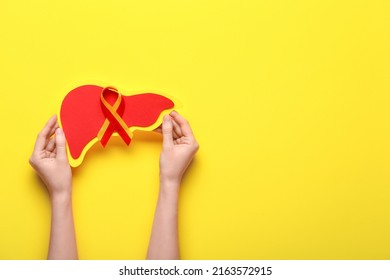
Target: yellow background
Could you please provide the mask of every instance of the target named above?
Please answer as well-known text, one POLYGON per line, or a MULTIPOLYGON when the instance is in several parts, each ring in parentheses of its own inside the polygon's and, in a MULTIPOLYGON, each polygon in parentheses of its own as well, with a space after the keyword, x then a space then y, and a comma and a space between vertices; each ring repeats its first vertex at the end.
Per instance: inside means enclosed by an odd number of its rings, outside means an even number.
MULTIPOLYGON (((124 92, 153 92, 175 96, 184 105, 180 111, 190 122, 201 147, 182 185, 179 224, 181 254, 184 259, 390 259, 390 2, 386 0, 314 1, 310 0, 138 1, 19 1, 3 0, 0 4, 0 87, 1 169, 0 206, 0 259, 45 259, 47 254, 50 222, 50 206, 46 190, 27 163, 37 134, 49 117, 58 111, 63 97, 74 87, 85 84, 112 85, 124 92)), ((129 149, 119 138, 112 139, 105 150, 96 144, 88 154, 82 165, 74 171, 74 210, 79 254, 81 259, 141 259, 145 257, 158 189, 158 161, 161 143, 160 135, 144 132, 136 134, 129 149)))

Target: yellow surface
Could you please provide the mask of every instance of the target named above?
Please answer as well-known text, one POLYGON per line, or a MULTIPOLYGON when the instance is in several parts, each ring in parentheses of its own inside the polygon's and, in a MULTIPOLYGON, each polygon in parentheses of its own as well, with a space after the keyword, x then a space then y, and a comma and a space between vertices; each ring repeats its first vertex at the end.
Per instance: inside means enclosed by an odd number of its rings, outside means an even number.
MULTIPOLYGON (((177 97, 184 106, 179 111, 190 121, 201 148, 183 183, 180 200, 179 230, 182 257, 186 259, 390 259, 390 2, 386 0, 314 1, 310 0, 164 1, 4 1, 0 2, 0 77, 1 85, 0 120, 1 133, 0 234, 0 259, 42 259, 46 257, 49 237, 50 213, 48 195, 28 163, 36 135, 49 117, 59 109, 62 99, 69 90, 83 84, 113 85, 132 93, 150 91, 177 97)), ((158 161, 161 143, 160 136, 145 132, 136 132, 130 149, 118 138, 111 140, 105 150, 96 144, 87 155, 82 165, 74 171, 74 208, 79 254, 82 259, 143 259, 146 252, 158 188, 158 161)))

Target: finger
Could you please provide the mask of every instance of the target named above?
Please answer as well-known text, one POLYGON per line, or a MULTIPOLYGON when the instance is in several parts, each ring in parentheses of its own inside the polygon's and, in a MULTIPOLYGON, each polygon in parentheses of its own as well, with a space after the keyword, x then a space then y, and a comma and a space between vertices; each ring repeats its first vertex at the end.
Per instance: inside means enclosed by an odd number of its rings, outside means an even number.
POLYGON ((48 121, 45 126, 40 132, 37 137, 34 149, 34 152, 39 152, 45 149, 45 147, 50 136, 50 132, 55 125, 57 120, 57 116, 55 115, 53 115, 48 121))
POLYGON ((171 118, 169 115, 165 115, 163 119, 162 129, 163 139, 163 149, 171 149, 173 146, 174 145, 173 140, 173 134, 172 136, 173 127, 171 118))
MULTIPOLYGON (((181 135, 177 134, 176 130, 175 132, 175 128, 173 125, 173 134, 172 132, 173 136, 173 139, 176 139, 181 137, 181 135)), ((153 130, 155 132, 162 133, 162 125, 159 126, 159 127, 153 130)))
MULTIPOLYGON (((155 132, 163 134, 162 133, 162 128, 157 128, 159 129, 152 130, 155 132)), ((173 129, 173 138, 176 139, 181 137, 177 135, 173 129)))
MULTIPOLYGON (((173 123, 173 132, 172 130, 173 139, 180 138, 181 136, 181 135, 177 133, 175 129, 175 125, 177 126, 179 125, 175 123, 174 125, 173 123)), ((155 132, 162 133, 162 125, 160 125, 160 126, 152 130, 155 132)))
POLYGON ((49 134, 50 136, 50 137, 54 134, 56 129, 59 127, 58 122, 56 122, 54 126, 52 128, 49 134))
POLYGON ((182 144, 182 138, 177 138, 179 139, 175 139, 174 142, 177 146, 178 145, 182 144))
POLYGON ((176 136, 175 138, 181 138, 179 137, 183 136, 181 129, 178 123, 174 120, 172 121, 173 125, 173 130, 176 136))
POLYGON ((183 136, 194 138, 192 130, 187 120, 185 119, 175 111, 171 111, 170 115, 177 124, 179 125, 183 136))
MULTIPOLYGON (((162 128, 161 126, 153 130, 155 132, 163 134, 162 133, 162 128)), ((173 132, 173 138, 176 139, 181 137, 175 132, 175 131, 174 129, 173 132)))
POLYGON ((53 137, 53 139, 52 137, 46 146, 46 151, 50 152, 54 152, 53 151, 55 148, 55 142, 56 144, 55 139, 55 137, 53 137))
POLYGON ((174 129, 174 127, 172 131, 173 139, 176 139, 181 137, 179 136, 178 136, 174 129))
POLYGON ((59 127, 56 131, 55 142, 56 140, 56 154, 58 159, 63 160, 67 160, 66 145, 66 139, 63 130, 60 128, 59 127))

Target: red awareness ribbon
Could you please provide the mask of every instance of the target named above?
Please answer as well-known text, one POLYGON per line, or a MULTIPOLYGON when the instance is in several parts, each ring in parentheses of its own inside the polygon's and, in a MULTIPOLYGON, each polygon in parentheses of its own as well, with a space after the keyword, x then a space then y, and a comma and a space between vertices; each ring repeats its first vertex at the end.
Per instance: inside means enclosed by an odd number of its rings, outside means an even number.
POLYGON ((105 147, 110 138, 114 132, 118 133, 127 145, 129 145, 131 141, 131 134, 125 122, 122 118, 125 108, 125 103, 121 95, 116 88, 112 87, 107 87, 102 90, 100 98, 102 110, 106 119, 105 120, 98 134, 98 138, 103 146, 105 147), (112 106, 108 101, 107 98, 110 94, 116 96, 116 100, 112 106))

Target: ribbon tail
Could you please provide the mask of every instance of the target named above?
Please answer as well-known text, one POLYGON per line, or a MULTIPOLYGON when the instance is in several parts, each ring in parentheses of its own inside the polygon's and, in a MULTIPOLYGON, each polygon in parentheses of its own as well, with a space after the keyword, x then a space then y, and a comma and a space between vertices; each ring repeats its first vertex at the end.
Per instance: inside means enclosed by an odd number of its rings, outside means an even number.
POLYGON ((116 122, 110 122, 107 118, 103 125, 98 134, 98 138, 104 148, 106 146, 109 140, 114 132, 117 131, 119 135, 127 145, 130 145, 131 141, 131 134, 127 126, 124 126, 116 122))
POLYGON ((105 130, 102 136, 100 137, 98 137, 103 147, 105 147, 107 144, 112 135, 115 130, 113 126, 110 124, 105 130))

